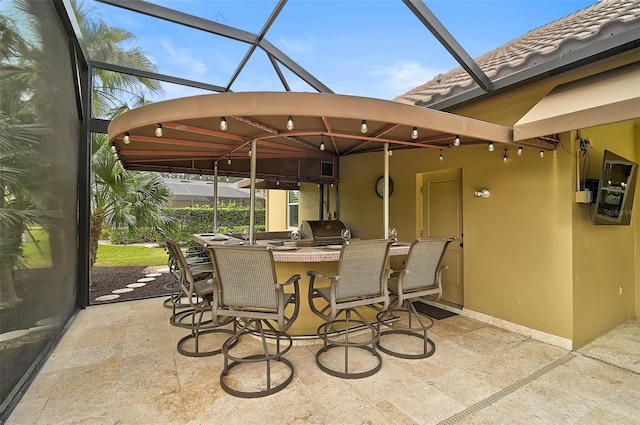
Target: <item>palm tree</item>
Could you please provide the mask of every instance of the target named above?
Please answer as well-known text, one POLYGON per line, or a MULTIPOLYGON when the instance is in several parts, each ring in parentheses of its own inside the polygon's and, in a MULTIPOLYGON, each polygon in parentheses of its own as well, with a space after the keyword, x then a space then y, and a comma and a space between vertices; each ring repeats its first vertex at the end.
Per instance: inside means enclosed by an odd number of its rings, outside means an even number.
MULTIPOLYGON (((47 57, 43 52, 41 39, 35 35, 30 41, 22 37, 17 25, 13 20, 6 16, 0 14, 0 94, 0 180, 0 309, 11 308, 21 302, 14 288, 14 270, 22 261, 22 234, 27 228, 27 223, 37 223, 44 226, 56 213, 50 208, 51 198, 50 193, 39 186, 44 172, 41 162, 46 145, 45 140, 50 131, 42 122, 47 110, 46 102, 35 93, 43 81, 42 75, 46 71, 47 57)), ((29 5, 20 3, 16 5, 27 12, 29 5)))
MULTIPOLYGON (((145 71, 156 71, 155 66, 144 52, 138 48, 125 49, 120 46, 135 39, 134 35, 125 30, 109 26, 101 20, 98 9, 92 7, 88 7, 84 1, 71 0, 72 6, 91 60, 124 66, 145 71)), ((141 106, 147 103, 146 95, 151 94, 159 94, 163 92, 161 85, 158 81, 101 69, 94 69, 92 95, 92 113, 94 117, 109 119, 129 109, 141 106)))
POLYGON ((171 201, 171 193, 159 175, 145 172, 135 172, 125 171, 114 158, 109 150, 104 148, 107 138, 103 135, 94 135, 93 142, 93 148, 91 190, 91 225, 90 263, 92 267, 97 259, 98 242, 104 223, 110 228, 122 227, 149 226, 160 224, 171 224, 172 218, 162 215, 162 208, 167 207, 171 201))
MULTIPOLYGON (((172 195, 161 178, 150 173, 124 171, 111 155, 106 136, 94 134, 92 138, 92 149, 90 245, 90 266, 94 265, 97 257, 98 241, 104 224, 110 228, 119 227, 149 226, 170 223, 171 219, 163 215, 162 208, 168 206, 172 195)), ((117 64, 147 71, 155 71, 155 67, 146 55, 138 48, 126 50, 120 45, 133 39, 133 35, 125 30, 109 26, 101 20, 93 8, 88 8, 85 3, 72 0, 72 5, 90 56, 93 60, 117 64)), ((146 94, 157 94, 163 92, 160 83, 154 80, 98 69, 94 69, 94 83, 92 90, 92 112, 95 117, 111 118, 133 107, 137 107, 147 103, 146 94)))

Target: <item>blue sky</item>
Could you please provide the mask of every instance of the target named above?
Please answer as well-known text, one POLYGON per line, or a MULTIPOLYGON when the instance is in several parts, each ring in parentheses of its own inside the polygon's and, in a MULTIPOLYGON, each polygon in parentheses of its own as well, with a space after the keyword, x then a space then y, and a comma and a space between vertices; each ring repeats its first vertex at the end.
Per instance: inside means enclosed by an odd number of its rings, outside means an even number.
MULTIPOLYGON (((289 0, 265 38, 336 93, 391 99, 459 65, 400 0, 289 0)), ((109 25, 124 28, 136 36, 134 44, 149 55, 158 68, 158 72, 217 85, 225 86, 248 49, 249 45, 117 8, 90 0, 90 4, 96 7, 109 25)), ((427 6, 474 59, 534 29, 594 4, 596 0, 425 0, 427 6)), ((228 1, 206 0, 156 0, 155 3, 253 33, 258 33, 276 5, 274 0, 244 0, 228 1)), ((232 91, 284 91, 283 87, 263 51, 258 48, 232 87, 232 91)), ((199 90, 163 83, 165 99, 204 93, 199 90)), ((316 91, 283 67, 284 74, 293 91, 316 91)))

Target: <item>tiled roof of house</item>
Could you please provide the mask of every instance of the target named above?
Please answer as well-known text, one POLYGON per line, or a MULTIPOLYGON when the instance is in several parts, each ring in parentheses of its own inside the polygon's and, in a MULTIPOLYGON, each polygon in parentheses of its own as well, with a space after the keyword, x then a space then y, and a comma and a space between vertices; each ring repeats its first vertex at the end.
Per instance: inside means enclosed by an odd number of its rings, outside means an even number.
MULTIPOLYGON (((211 200, 213 196, 214 189, 212 181, 185 180, 164 178, 164 182, 171 191, 177 200, 191 200, 201 202, 205 202, 211 200)), ((236 199, 241 200, 250 198, 250 190, 246 189, 238 188, 237 183, 218 182, 218 197, 221 199, 236 199)), ((264 197, 259 192, 256 197, 264 197)))
MULTIPOLYGON (((492 82, 509 75, 562 56, 562 55, 640 25, 640 0, 602 0, 594 5, 533 30, 518 38, 474 60, 492 82)), ((440 75, 394 99, 398 102, 426 106, 461 93, 478 86, 463 68, 460 67, 440 75)))

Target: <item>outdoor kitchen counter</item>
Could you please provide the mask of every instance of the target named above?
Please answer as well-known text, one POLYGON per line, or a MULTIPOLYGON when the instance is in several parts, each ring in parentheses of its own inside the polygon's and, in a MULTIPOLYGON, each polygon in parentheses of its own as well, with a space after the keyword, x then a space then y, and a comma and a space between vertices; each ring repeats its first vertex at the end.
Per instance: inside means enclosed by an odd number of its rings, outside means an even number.
MULTIPOLYGON (((317 343, 317 328, 322 324, 322 320, 313 313, 308 304, 307 295, 309 283, 307 271, 312 270, 319 272, 327 276, 332 276, 336 274, 340 253, 340 249, 333 249, 321 246, 306 246, 293 249, 282 246, 283 240, 264 239, 255 241, 259 245, 272 246, 277 277, 282 283, 294 274, 300 274, 300 311, 298 317, 287 333, 299 341, 308 340, 312 343, 317 343)), ((244 242, 240 239, 232 238, 221 240, 223 235, 201 234, 193 234, 194 240, 204 246, 221 245, 244 242)), ((400 256, 407 255, 410 247, 410 243, 400 243, 390 248, 390 256, 400 256)), ((374 310, 365 309, 370 320, 375 320, 374 310)))
MULTIPOLYGON (((268 246, 272 247, 274 260, 276 263, 283 262, 305 263, 338 262, 340 257, 340 250, 336 245, 320 246, 302 246, 295 248, 282 245, 283 240, 279 239, 266 239, 262 240, 257 240, 256 244, 262 246, 268 246)), ((196 242, 205 247, 214 245, 237 244, 246 241, 224 235, 200 234, 194 234, 193 237, 196 242), (222 237, 227 237, 230 239, 222 240, 218 240, 222 237)), ((407 255, 410 247, 410 243, 404 243, 400 242, 396 245, 392 245, 389 256, 407 255)))

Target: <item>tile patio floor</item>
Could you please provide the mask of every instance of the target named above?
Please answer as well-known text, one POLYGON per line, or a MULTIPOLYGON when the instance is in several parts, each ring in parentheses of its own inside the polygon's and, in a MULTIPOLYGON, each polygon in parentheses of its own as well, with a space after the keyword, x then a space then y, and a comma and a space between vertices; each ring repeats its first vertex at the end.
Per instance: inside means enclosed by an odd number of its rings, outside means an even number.
POLYGON ((631 319, 578 351, 571 352, 462 316, 456 316, 437 321, 429 334, 437 346, 436 354, 425 360, 404 360, 384 355, 382 370, 372 377, 356 380, 334 378, 320 371, 315 364, 314 355, 319 345, 296 345, 288 355, 296 369, 293 381, 286 389, 274 395, 258 399, 239 399, 222 392, 218 382, 222 364, 222 356, 191 358, 178 354, 174 345, 187 331, 169 325, 170 309, 163 307, 161 298, 93 306, 81 311, 44 367, 8 420, 7 425, 84 424, 454 424, 640 424, 640 318, 631 319))

